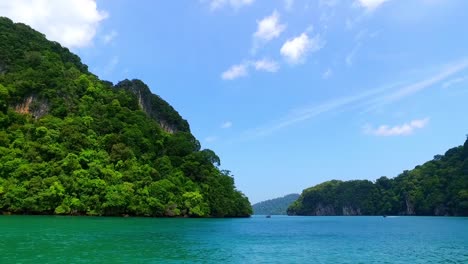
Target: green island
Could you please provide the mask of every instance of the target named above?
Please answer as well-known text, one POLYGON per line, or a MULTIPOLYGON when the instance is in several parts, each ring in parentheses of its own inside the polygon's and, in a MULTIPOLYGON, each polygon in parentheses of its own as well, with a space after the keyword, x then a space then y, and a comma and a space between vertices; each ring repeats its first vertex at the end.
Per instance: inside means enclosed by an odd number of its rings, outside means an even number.
POLYGON ((290 205, 299 198, 300 194, 289 194, 282 197, 272 199, 260 202, 252 205, 254 214, 259 215, 285 215, 287 214, 287 210, 290 205))
POLYGON ((312 215, 316 216, 329 215, 410 215, 433 216, 468 216, 468 135, 464 145, 450 149, 443 155, 435 155, 434 159, 412 169, 405 171, 396 177, 391 179, 383 176, 379 178, 374 182, 367 180, 356 180, 346 181, 334 180, 325 182, 304 190, 298 200, 293 203, 288 209, 288 215, 312 215))
POLYGON ((443 155, 436 155, 433 160, 401 174, 394 178, 380 177, 374 182, 368 180, 328 181, 304 190, 301 195, 293 194, 251 205, 247 197, 236 188, 231 172, 220 168, 220 159, 211 149, 201 149, 200 143, 191 133, 189 123, 168 103, 156 94, 141 80, 124 80, 116 84, 102 80, 89 71, 80 58, 56 42, 48 41, 44 35, 21 23, 13 23, 9 18, 0 18, 0 212, 4 214, 38 214, 112 216, 195 217, 247 217, 252 214, 325 215, 402 215, 468 216, 468 138, 464 145, 449 150, 443 155))
POLYGON ((199 142, 190 132, 189 124, 163 99, 151 93, 150 89, 140 80, 125 80, 115 85, 92 74, 79 58, 56 42, 48 41, 44 35, 21 23, 13 23, 9 18, 0 18, 0 211, 4 214, 38 214, 114 216, 197 217, 247 217, 253 213, 248 198, 235 188, 234 180, 229 171, 219 169, 221 159, 210 149, 202 149, 199 142))

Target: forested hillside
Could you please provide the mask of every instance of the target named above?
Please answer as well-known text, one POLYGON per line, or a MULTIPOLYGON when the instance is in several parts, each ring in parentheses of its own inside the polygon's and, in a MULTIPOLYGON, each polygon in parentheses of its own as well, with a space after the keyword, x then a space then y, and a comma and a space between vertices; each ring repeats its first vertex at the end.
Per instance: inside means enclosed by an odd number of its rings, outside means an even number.
POLYGON ((125 80, 114 87, 112 83, 100 80, 90 72, 80 59, 58 43, 47 41, 45 37, 24 24, 15 24, 7 18, 0 18, 0 212, 9 213, 83 215, 111 215, 225 217, 249 216, 252 212, 248 199, 240 192, 235 189, 233 176, 228 172, 220 169, 220 158, 212 151, 207 149, 201 150, 200 144, 190 132, 189 124, 163 99, 151 93, 148 87, 140 80, 125 80))
POLYGON ((326 182, 304 190, 299 198, 288 210, 288 215, 407 215, 468 216, 468 137, 463 146, 456 147, 449 150, 443 155, 437 155, 431 160, 420 166, 416 166, 413 170, 407 171, 392 179, 382 177, 373 182, 366 180, 340 181, 336 180, 326 182))
POLYGON ((299 198, 299 194, 290 194, 283 197, 281 197, 264 201, 257 203, 252 206, 253 208, 254 214, 259 215, 286 215, 288 207, 295 201, 299 198))

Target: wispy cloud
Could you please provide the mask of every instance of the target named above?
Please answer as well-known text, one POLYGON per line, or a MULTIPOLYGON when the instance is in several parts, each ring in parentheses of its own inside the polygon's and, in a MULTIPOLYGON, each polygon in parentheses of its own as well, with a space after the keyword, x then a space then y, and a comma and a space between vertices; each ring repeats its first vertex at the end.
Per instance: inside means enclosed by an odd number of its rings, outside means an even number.
POLYGON ((228 121, 224 122, 222 125, 221 123, 221 128, 226 129, 231 128, 233 124, 231 121, 228 121))
POLYGON ((253 4, 255 0, 205 0, 201 2, 208 2, 211 10, 215 10, 220 9, 224 7, 228 6, 235 9, 238 9, 244 6, 247 6, 253 4))
POLYGON ((107 63, 106 65, 99 69, 96 70, 101 73, 100 76, 102 78, 109 78, 111 74, 112 74, 119 63, 119 57, 117 56, 113 56, 107 63))
POLYGON ((329 79, 332 75, 333 73, 331 68, 329 68, 322 74, 322 78, 325 79, 329 79))
POLYGON ((293 0, 284 0, 284 4, 285 8, 287 11, 291 11, 293 7, 295 1, 293 0))
POLYGON ((323 48, 326 44, 324 40, 318 34, 311 39, 306 32, 305 32, 300 35, 294 38, 287 40, 283 45, 280 50, 281 55, 291 64, 297 64, 305 62, 306 57, 310 53, 316 52, 323 48))
POLYGON ((247 138, 253 138, 270 134, 278 130, 288 127, 297 123, 303 122, 325 113, 347 109, 365 109, 369 110, 369 107, 376 107, 392 103, 431 87, 455 74, 468 68, 468 60, 464 60, 458 62, 452 63, 445 67, 437 73, 424 79, 409 85, 401 85, 401 82, 384 86, 380 88, 373 89, 357 94, 334 99, 321 103, 308 106, 298 109, 291 110, 290 113, 279 119, 268 124, 245 132, 244 136, 247 138))
POLYGON ((382 125, 374 129, 371 125, 366 125, 363 130, 365 134, 379 136, 402 136, 409 135, 413 134, 415 130, 424 128, 429 122, 430 118, 426 118, 422 119, 418 119, 399 125, 392 126, 386 125, 382 125))
POLYGON ((371 106, 366 110, 368 111, 373 110, 377 108, 391 103, 399 100, 405 97, 410 96, 431 87, 436 84, 441 82, 445 80, 451 76, 468 68, 468 58, 459 62, 451 64, 445 67, 439 72, 427 78, 417 82, 401 87, 395 91, 376 98, 375 98, 367 103, 371 106))
POLYGON ((443 83, 442 86, 444 88, 448 88, 455 85, 462 83, 466 81, 468 81, 468 75, 466 76, 464 76, 456 78, 451 79, 443 83))
POLYGON ((356 55, 362 44, 361 43, 357 43, 353 48, 347 55, 345 59, 346 65, 348 66, 352 66, 356 55))
POLYGON ((102 36, 102 41, 105 43, 103 44, 108 44, 112 42, 118 35, 117 31, 114 30, 110 32, 109 33, 102 36))
POLYGON ((355 58, 359 50, 361 49, 363 45, 366 40, 378 37, 380 32, 378 31, 369 32, 367 29, 361 29, 354 37, 354 45, 351 51, 347 54, 345 58, 345 62, 347 66, 352 66, 355 60, 355 58))
POLYGON ((380 7, 380 6, 386 2, 390 1, 388 0, 358 0, 354 3, 356 3, 356 5, 363 7, 367 12, 371 12, 375 10, 380 7))
POLYGON ((338 4, 338 0, 319 0, 319 6, 322 7, 333 7, 337 5, 338 4))
POLYGON ((247 138, 254 137, 264 136, 272 133, 276 131, 295 124, 298 123, 309 120, 315 117, 325 113, 340 109, 344 107, 349 106, 361 102, 366 99, 374 95, 380 94, 386 90, 390 89, 390 87, 384 87, 371 90, 355 95, 348 96, 335 99, 319 104, 307 106, 305 107, 291 110, 289 114, 284 117, 277 120, 268 125, 257 128, 246 132, 245 135, 247 138))
MULTIPOLYGON (((355 43, 351 51, 349 52, 345 58, 345 62, 347 66, 352 66, 354 62, 356 55, 362 46, 365 39, 370 38, 371 36, 366 29, 363 29, 358 32, 354 37, 354 43, 355 43)), ((376 33, 372 33, 372 38, 375 34, 376 33)))

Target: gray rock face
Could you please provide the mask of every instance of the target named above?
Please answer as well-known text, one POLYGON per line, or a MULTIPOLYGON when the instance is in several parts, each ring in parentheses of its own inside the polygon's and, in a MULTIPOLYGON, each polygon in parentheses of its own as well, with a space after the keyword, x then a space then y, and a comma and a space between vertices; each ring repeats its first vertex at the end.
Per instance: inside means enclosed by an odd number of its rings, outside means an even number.
POLYGON ((405 214, 408 215, 415 215, 415 211, 414 206, 410 200, 408 195, 406 195, 405 198, 406 210, 405 214))
POLYGON ((317 204, 317 205, 311 215, 318 216, 332 216, 336 215, 335 209, 330 205, 317 204))
POLYGON ((45 100, 41 100, 39 99, 34 95, 30 95, 23 100, 23 102, 18 104, 14 107, 16 112, 24 114, 30 114, 36 119, 38 119, 47 114, 49 110, 49 105, 45 100))
POLYGON ((361 210, 360 208, 355 208, 348 206, 344 206, 342 209, 342 215, 347 216, 355 216, 362 215, 361 210))
POLYGON ((117 89, 124 89, 131 92, 137 96, 138 102, 141 109, 149 116, 155 120, 158 121, 162 129, 169 133, 182 132, 190 132, 189 123, 181 117, 176 110, 160 97, 158 95, 152 94, 148 86, 139 80, 123 80, 113 87, 117 89))
POLYGON ((434 209, 434 215, 437 216, 447 216, 449 215, 448 208, 444 205, 442 204, 440 205, 434 209))
POLYGON ((337 212, 333 206, 329 205, 317 204, 317 205, 313 211, 309 214, 307 215, 314 216, 336 216, 340 215, 347 216, 358 216, 363 215, 360 208, 356 208, 349 206, 343 206, 340 211, 337 212))

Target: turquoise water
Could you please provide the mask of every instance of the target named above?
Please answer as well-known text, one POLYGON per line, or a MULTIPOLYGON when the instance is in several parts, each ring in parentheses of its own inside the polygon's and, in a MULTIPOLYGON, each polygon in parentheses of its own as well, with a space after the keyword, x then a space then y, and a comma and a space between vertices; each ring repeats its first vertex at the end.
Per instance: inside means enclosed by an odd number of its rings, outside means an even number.
POLYGON ((468 263, 468 218, 420 217, 298 217, 274 216, 268 218, 257 216, 247 219, 175 219, 33 216, 0 216, 0 263, 219 263, 223 262, 234 263, 468 263))

